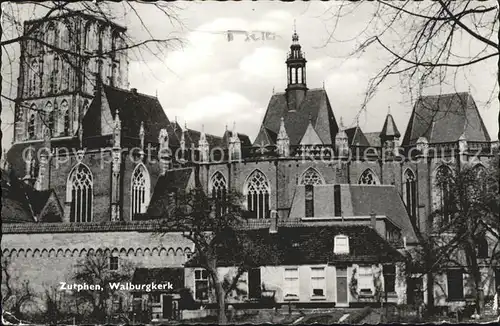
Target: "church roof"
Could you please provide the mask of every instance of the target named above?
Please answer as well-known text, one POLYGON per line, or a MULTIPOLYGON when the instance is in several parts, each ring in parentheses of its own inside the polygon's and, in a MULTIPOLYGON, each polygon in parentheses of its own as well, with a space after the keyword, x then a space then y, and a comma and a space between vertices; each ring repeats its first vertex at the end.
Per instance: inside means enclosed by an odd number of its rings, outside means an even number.
MULTIPOLYGON (((278 226, 277 233, 269 234, 269 228, 264 228, 235 231, 243 233, 244 237, 248 239, 259 254, 255 255, 250 254, 251 264, 256 266, 277 265, 321 264, 337 262, 391 262, 403 260, 403 256, 373 229, 367 226, 357 225, 332 225, 328 226, 278 226), (336 235, 345 235, 349 237, 349 255, 334 254, 334 243, 336 235)), ((224 235, 224 239, 220 239, 223 245, 217 246, 219 266, 233 266, 241 257, 241 252, 233 249, 239 244, 231 241, 232 237, 224 235)), ((186 266, 198 266, 196 255, 192 260, 186 263, 186 266)))
POLYGON ((344 211, 345 216, 367 216, 374 213, 387 216, 396 226, 400 227, 402 231, 402 235, 407 237, 409 243, 418 241, 415 231, 403 202, 395 187, 391 185, 360 185, 350 184, 348 187, 348 195, 350 195, 352 206, 352 212, 344 211), (391 198, 391 200, 386 199, 391 198))
POLYGON ((276 133, 269 129, 262 126, 254 142, 254 145, 258 145, 262 144, 266 145, 267 144, 272 145, 276 144, 277 137, 277 133, 276 133))
POLYGON ((347 133, 348 140, 348 144, 351 146, 355 145, 364 146, 372 146, 359 126, 355 127, 349 128, 345 130, 346 135, 347 133))
POLYGON ((309 121, 309 123, 305 132, 303 136, 300 141, 301 146, 302 145, 316 145, 323 144, 323 143, 318 134, 312 125, 311 121, 309 121))
POLYGON ((380 137, 380 132, 369 132, 364 134, 369 144, 369 146, 378 147, 382 146, 381 145, 381 141, 379 135, 380 137))
POLYGON ((401 145, 414 145, 419 137, 426 137, 429 143, 452 142, 456 142, 463 133, 468 141, 490 141, 490 137, 486 129, 475 102, 469 93, 464 92, 460 93, 455 93, 431 96, 423 96, 418 99, 415 105, 406 131, 401 145))
MULTIPOLYGON (((244 134, 238 132, 238 137, 241 143, 241 147, 248 147, 252 146, 252 143, 248 135, 244 134)), ((228 148, 229 142, 232 135, 232 131, 226 130, 222 138, 221 146, 224 148, 228 148)))
POLYGON ((305 97, 297 110, 289 110, 289 104, 287 101, 287 96, 285 92, 277 93, 272 96, 269 102, 262 124, 264 127, 277 134, 279 132, 281 117, 284 117, 285 127, 290 140, 290 145, 298 145, 305 133, 307 129, 310 117, 314 128, 324 144, 333 144, 338 128, 326 91, 323 89, 311 89, 306 91, 305 97))
MULTIPOLYGON (((35 190, 30 190, 28 185, 26 185, 23 181, 18 179, 13 170, 5 170, 1 169, 1 184, 2 188, 1 201, 2 206, 1 209, 1 221, 4 223, 20 223, 33 222, 35 221, 29 199, 28 194, 30 192, 34 192, 35 190)), ((31 196, 32 198, 37 196, 31 196)))
POLYGON ((380 137, 395 137, 399 138, 401 135, 395 123, 392 115, 391 114, 387 114, 382 130, 380 133, 380 137))
MULTIPOLYGON (((191 129, 187 129, 186 132, 186 146, 191 146, 192 143, 196 147, 198 146, 201 135, 201 132, 196 130, 191 129)), ((205 133, 206 139, 208 143, 211 148, 221 145, 222 139, 221 137, 205 133)))

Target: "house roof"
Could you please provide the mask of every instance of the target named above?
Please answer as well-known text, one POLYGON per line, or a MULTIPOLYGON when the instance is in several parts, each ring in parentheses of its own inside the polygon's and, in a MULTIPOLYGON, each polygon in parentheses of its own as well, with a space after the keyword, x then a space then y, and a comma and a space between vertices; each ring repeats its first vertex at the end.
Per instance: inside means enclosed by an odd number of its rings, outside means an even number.
POLYGON ((401 145, 407 146, 415 144, 420 137, 426 137, 429 143, 456 142, 460 137, 463 134, 468 141, 481 141, 490 142, 490 137, 486 129, 475 102, 469 93, 461 92, 463 93, 457 93, 429 96, 423 96, 418 99, 415 105, 406 131, 401 145))
MULTIPOLYGON (((133 275, 132 280, 132 284, 138 285, 154 283, 157 284, 164 284, 171 283, 174 288, 170 290, 166 289, 158 290, 160 292, 176 292, 183 288, 184 288, 184 268, 136 268, 133 275)), ((140 291, 134 291, 137 292, 146 292, 146 290, 140 291)))
POLYGON ((185 191, 187 188, 194 173, 192 168, 181 168, 183 169, 168 170, 164 176, 160 176, 155 186, 154 190, 146 215, 149 217, 165 217, 169 214, 167 209, 170 205, 170 195, 172 192, 185 191))
POLYGON ((380 137, 380 132, 368 132, 364 134, 369 144, 369 146, 378 147, 382 146, 381 145, 381 141, 379 135, 380 137))
POLYGON ((380 215, 384 215, 396 225, 401 228, 402 235, 407 237, 408 242, 415 244, 418 240, 413 226, 403 202, 395 187, 391 185, 360 185, 350 184, 348 186, 346 196, 350 196, 350 201, 352 204, 352 212, 344 212, 345 215, 360 216, 367 216, 373 213, 380 215), (386 199, 391 198, 391 200, 386 199))
MULTIPOLYGON (((257 266, 315 264, 320 264, 340 262, 364 262, 368 263, 381 262, 393 262, 402 260, 403 256, 380 236, 376 231, 369 227, 360 225, 338 226, 304 226, 294 227, 280 226, 277 233, 270 234, 268 228, 245 230, 239 230, 252 247, 251 263, 257 266), (348 235, 350 252, 346 255, 334 254, 334 243, 336 235, 348 235)), ((241 253, 234 250, 234 244, 231 239, 227 240, 225 234, 224 245, 218 246, 218 254, 219 266, 231 266, 237 264, 241 253)), ((198 265, 196 256, 185 266, 194 266, 198 265)))
POLYGON ((285 125, 290 141, 290 145, 298 145, 305 133, 310 119, 316 132, 324 144, 334 144, 335 135, 338 131, 338 125, 335 119, 326 91, 323 89, 311 89, 307 91, 304 99, 297 110, 290 110, 286 92, 277 93, 272 96, 269 102, 262 124, 266 128, 277 134, 279 131, 281 119, 283 116, 285 125))
POLYGON ((380 133, 380 137, 395 137, 399 138, 401 135, 394 121, 394 119, 392 115, 391 114, 387 114, 382 130, 380 133))
POLYGON ((359 126, 349 128, 345 130, 345 132, 348 138, 348 144, 351 146, 357 145, 362 146, 371 146, 371 145, 367 138, 359 126))

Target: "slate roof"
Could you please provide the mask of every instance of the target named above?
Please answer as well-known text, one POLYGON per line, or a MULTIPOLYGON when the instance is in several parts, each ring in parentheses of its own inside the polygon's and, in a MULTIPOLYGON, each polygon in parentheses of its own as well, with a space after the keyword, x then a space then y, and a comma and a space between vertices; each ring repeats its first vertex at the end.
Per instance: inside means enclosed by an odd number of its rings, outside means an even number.
MULTIPOLYGON (((199 140, 201 136, 201 132, 191 129, 187 129, 185 139, 186 139, 186 143, 187 145, 189 141, 189 147, 192 143, 196 147, 198 146, 199 140)), ((221 137, 210 134, 205 133, 206 138, 208 143, 209 143, 210 148, 221 146, 222 141, 221 137)))
POLYGON ((394 186, 390 185, 359 185, 349 184, 348 187, 350 198, 352 205, 352 212, 348 215, 357 216, 368 216, 373 212, 379 215, 385 215, 397 226, 401 228, 402 236, 406 236, 409 243, 416 243, 418 240, 415 231, 401 197, 394 186))
POLYGON ((258 145, 262 144, 266 145, 267 144, 272 145, 276 144, 277 138, 277 133, 263 126, 261 126, 261 128, 254 142, 254 145, 258 145))
MULTIPOLYGON (((269 228, 242 230, 244 239, 250 242, 258 254, 252 256, 252 263, 256 266, 318 264, 344 262, 364 262, 368 263, 381 262, 393 262, 403 260, 403 256, 393 247, 378 235, 376 231, 367 226, 357 225, 337 226, 306 226, 292 227, 280 226, 277 233, 269 234, 269 228), (333 254, 335 235, 348 235, 350 251, 347 255, 333 254)), ((236 253, 230 239, 223 243, 225 244, 218 247, 219 266, 231 266, 235 264, 237 257, 240 253, 236 253)), ((197 266, 197 257, 195 256, 185 266, 197 266)))
POLYGON ((338 130, 338 125, 334 116, 326 91, 323 89, 311 89, 306 92, 306 95, 298 110, 289 110, 286 92, 277 93, 272 96, 269 102, 262 124, 266 128, 277 134, 279 131, 281 117, 284 117, 285 125, 290 141, 290 145, 298 145, 304 134, 307 128, 310 118, 315 129, 324 144, 334 144, 335 136, 338 130))
POLYGON ((387 114, 382 130, 380 133, 380 137, 395 137, 399 138, 401 135, 394 121, 394 119, 392 115, 391 114, 387 114))
POLYGON ((1 200, 1 221, 4 223, 19 223, 34 222, 35 220, 28 200, 27 191, 28 186, 18 179, 13 170, 5 170, 1 169, 1 185, 2 189, 1 200))
MULTIPOLYGON (((241 147, 248 147, 252 146, 252 143, 248 135, 244 134, 238 132, 238 136, 240 140, 241 144, 241 147)), ((224 148, 228 148, 229 144, 229 141, 232 135, 232 131, 226 130, 222 138, 221 146, 224 148)))
POLYGON ((348 144, 351 146, 359 145, 360 146, 372 146, 363 132, 359 126, 349 128, 345 130, 346 135, 347 133, 348 140, 348 144))
POLYGON ((164 176, 160 176, 155 186, 152 198, 151 198, 146 215, 149 218, 160 218, 168 216, 168 211, 170 196, 171 192, 185 191, 193 174, 193 168, 183 168, 181 169, 169 170, 164 176))
POLYGON ((381 141, 379 135, 380 137, 380 132, 368 132, 364 134, 367 140, 370 145, 368 146, 379 147, 381 146, 381 141))
POLYGON ((414 145, 419 137, 426 137, 429 143, 456 142, 463 133, 468 141, 482 141, 489 142, 490 138, 472 96, 468 93, 463 92, 457 93, 429 96, 423 96, 418 99, 415 105, 406 131, 402 143, 403 146, 414 145))
POLYGON ((141 121, 144 123, 145 137, 145 143, 151 142, 154 143, 158 142, 158 136, 161 128, 165 128, 171 124, 161 105, 158 98, 151 96, 135 92, 104 85, 103 90, 107 98, 112 115, 114 116, 117 109, 119 110, 120 114, 122 129, 122 136, 129 137, 138 138, 141 121))
POLYGON ((302 145, 316 145, 323 144, 323 142, 314 128, 310 120, 309 123, 305 132, 304 133, 303 137, 301 138, 300 143, 302 145))
MULTIPOLYGON (((154 283, 157 284, 164 284, 171 283, 173 287, 173 290, 157 290, 164 293, 172 292, 176 292, 183 288, 184 288, 184 268, 136 268, 133 275, 131 283, 137 285, 154 283)), ((147 292, 145 291, 134 291, 137 292, 147 292)))

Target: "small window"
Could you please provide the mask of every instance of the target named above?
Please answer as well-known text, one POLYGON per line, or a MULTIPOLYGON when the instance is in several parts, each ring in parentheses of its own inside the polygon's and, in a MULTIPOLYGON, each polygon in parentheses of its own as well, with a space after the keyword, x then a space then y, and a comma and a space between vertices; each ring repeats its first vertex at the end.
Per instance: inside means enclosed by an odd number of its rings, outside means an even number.
POLYGON ((160 303, 160 294, 158 293, 153 293, 151 296, 152 303, 160 303))
POLYGON ((111 256, 109 262, 109 268, 111 271, 115 271, 118 270, 119 263, 118 262, 118 257, 116 256, 111 256))
POLYGON ((325 296, 326 283, 325 278, 325 268, 323 267, 312 267, 311 270, 311 280, 312 296, 325 296))
POLYGON ((342 215, 341 204, 341 192, 340 185, 335 185, 334 188, 334 214, 337 218, 338 217, 342 215))
POLYGON ((28 133, 29 139, 35 139, 35 115, 33 114, 32 113, 29 119, 28 129, 28 133))
POLYGON ((204 300, 208 300, 208 290, 209 286, 208 273, 206 270, 196 270, 195 273, 195 299, 198 300, 202 301, 204 300))
POLYGON ((290 298, 290 297, 297 298, 299 294, 299 281, 298 268, 285 268, 284 277, 284 289, 285 299, 290 298))
POLYGON ((463 300, 464 296, 463 281, 463 272, 460 270, 451 270, 447 272, 448 301, 452 301, 463 300))
POLYGON ((393 265, 385 265, 383 266, 384 286, 385 292, 395 292, 396 271, 395 266, 393 265))
POLYGON ((334 253, 337 254, 349 254, 349 240, 347 236, 343 235, 336 235, 334 241, 334 253))

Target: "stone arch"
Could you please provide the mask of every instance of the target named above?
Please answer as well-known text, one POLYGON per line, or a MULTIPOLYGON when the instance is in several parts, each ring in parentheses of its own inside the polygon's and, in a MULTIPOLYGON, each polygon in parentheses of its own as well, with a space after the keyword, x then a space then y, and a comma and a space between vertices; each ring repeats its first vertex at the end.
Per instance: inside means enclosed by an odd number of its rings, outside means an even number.
POLYGON ((321 173, 314 167, 309 167, 302 173, 299 179, 299 184, 302 185, 321 185, 325 184, 325 181, 321 173))
POLYGON ((137 248, 136 252, 136 256, 143 256, 143 253, 141 248, 137 248))
POLYGON ((33 257, 33 253, 32 249, 28 248, 26 251, 26 255, 25 253, 26 258, 30 258, 33 257))
POLYGON ((88 254, 86 255, 90 256, 94 256, 95 254, 95 252, 93 248, 91 248, 88 250, 88 254))
POLYGON ((105 248, 104 253, 105 256, 110 256, 111 252, 112 251, 108 248, 105 248))
POLYGON ((159 256, 162 257, 166 257, 168 255, 167 252, 166 248, 162 247, 159 252, 159 256))
POLYGON ((246 199, 245 204, 246 209, 250 212, 253 218, 261 219, 269 217, 271 201, 271 184, 268 177, 260 169, 255 169, 249 174, 244 183, 243 190, 243 195, 246 199))
POLYGON ((159 256, 159 251, 157 247, 153 248, 153 249, 151 253, 151 255, 155 257, 159 256))
POLYGON ((17 251, 16 249, 12 249, 10 253, 10 257, 12 258, 17 257, 17 251))
POLYGON ((41 257, 41 254, 39 249, 37 248, 36 248, 33 253, 33 258, 36 258, 41 257))
POLYGON ((118 255, 119 253, 118 247, 117 249, 116 247, 114 248, 113 249, 111 252, 112 257, 114 255, 118 255))
POLYGON ((72 257, 78 257, 79 253, 78 249, 74 249, 72 252, 71 258, 72 257))
POLYGON ((103 255, 103 251, 102 248, 98 248, 96 251, 96 256, 102 256, 103 255))
POLYGON ((359 178, 358 184, 371 185, 376 185, 380 184, 380 181, 377 175, 371 168, 366 168, 362 173, 359 178))
POLYGON ((79 256, 80 257, 86 257, 87 255, 87 251, 84 247, 83 249, 81 249, 79 256))
POLYGON ((144 250, 144 256, 151 256, 151 251, 147 246, 144 250))
POLYGON ((168 249, 167 256, 175 256, 175 252, 173 248, 171 247, 168 249))
POLYGON ((125 248, 121 247, 123 248, 121 248, 119 253, 120 257, 125 257, 127 256, 127 252, 125 248))
POLYGON ((24 249, 19 249, 18 253, 18 257, 23 257, 23 258, 25 257, 25 253, 24 249))
POLYGON ((57 250, 56 257, 64 257, 64 253, 63 248, 62 250, 61 248, 57 250))
POLYGON ((56 256, 56 252, 55 249, 52 248, 49 250, 48 257, 54 257, 56 256))
POLYGON ((135 250, 132 248, 130 248, 127 253, 127 256, 135 256, 135 250))
POLYGON ((178 247, 175 253, 176 256, 183 256, 184 254, 184 253, 183 249, 179 247, 179 249, 178 247))
POLYGON ((70 249, 66 249, 64 255, 64 257, 72 257, 72 254, 70 249))
POLYGON ((47 258, 49 253, 47 249, 45 247, 41 252, 41 257, 43 258, 47 258))

